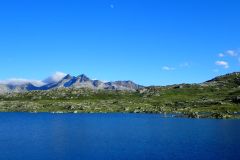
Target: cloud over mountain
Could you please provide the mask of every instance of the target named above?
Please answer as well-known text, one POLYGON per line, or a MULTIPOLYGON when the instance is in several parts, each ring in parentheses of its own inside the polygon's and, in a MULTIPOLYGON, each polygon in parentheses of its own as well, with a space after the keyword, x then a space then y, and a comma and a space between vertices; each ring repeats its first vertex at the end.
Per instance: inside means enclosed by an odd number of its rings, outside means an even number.
POLYGON ((47 78, 44 80, 32 80, 21 78, 12 78, 5 80, 0 80, 0 84, 11 85, 24 85, 30 83, 34 85, 35 86, 39 87, 45 85, 49 83, 55 83, 59 81, 68 74, 61 72, 57 72, 55 73, 51 76, 47 78))
POLYGON ((46 84, 42 81, 40 80, 32 80, 17 78, 12 78, 10 79, 4 80, 0 80, 0 84, 11 85, 24 85, 30 83, 38 87, 46 84))
POLYGON ((45 83, 54 83, 59 81, 68 74, 61 72, 55 72, 53 75, 42 81, 45 83))

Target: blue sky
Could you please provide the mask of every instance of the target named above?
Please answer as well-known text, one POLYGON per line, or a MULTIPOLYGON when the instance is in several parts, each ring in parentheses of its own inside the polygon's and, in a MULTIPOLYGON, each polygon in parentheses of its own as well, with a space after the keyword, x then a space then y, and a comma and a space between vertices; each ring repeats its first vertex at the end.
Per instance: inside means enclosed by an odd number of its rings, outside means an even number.
POLYGON ((186 82, 187 83, 202 82, 215 76, 239 70, 240 66, 240 0, 130 0, 7 0, 1 0, 0 5, 0 54, 1 58, 0 69, 0 79, 18 78, 33 79, 43 79, 58 71, 75 75, 83 73, 92 78, 109 81, 116 80, 131 80, 144 85, 162 85, 186 82))

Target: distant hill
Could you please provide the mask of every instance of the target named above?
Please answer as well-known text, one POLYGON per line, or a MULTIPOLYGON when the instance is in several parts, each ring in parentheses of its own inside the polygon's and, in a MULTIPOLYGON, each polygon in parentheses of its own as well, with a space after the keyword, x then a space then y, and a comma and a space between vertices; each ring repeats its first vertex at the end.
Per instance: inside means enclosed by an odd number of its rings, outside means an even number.
POLYGON ((240 72, 232 72, 234 73, 230 73, 225 75, 219 76, 205 82, 205 84, 211 85, 215 85, 229 87, 236 87, 240 86, 240 72))

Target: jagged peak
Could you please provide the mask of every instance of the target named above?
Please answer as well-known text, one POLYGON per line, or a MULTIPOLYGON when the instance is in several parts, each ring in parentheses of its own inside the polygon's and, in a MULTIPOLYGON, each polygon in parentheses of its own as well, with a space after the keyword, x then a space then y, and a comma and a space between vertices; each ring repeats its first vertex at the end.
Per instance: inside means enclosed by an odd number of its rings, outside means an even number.
POLYGON ((71 79, 73 77, 69 74, 68 74, 64 77, 62 78, 64 79, 71 79))
POLYGON ((85 81, 92 80, 84 74, 82 74, 76 77, 82 81, 85 81))
POLYGON ((81 77, 88 78, 85 74, 80 74, 82 75, 78 75, 77 77, 81 77))

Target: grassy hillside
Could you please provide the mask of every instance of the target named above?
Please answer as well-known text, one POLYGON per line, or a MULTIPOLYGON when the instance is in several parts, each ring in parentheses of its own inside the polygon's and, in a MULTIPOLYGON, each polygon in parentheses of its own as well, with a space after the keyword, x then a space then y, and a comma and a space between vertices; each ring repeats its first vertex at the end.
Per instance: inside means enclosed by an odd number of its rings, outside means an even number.
POLYGON ((178 113, 182 116, 195 118, 199 117, 226 118, 240 118, 240 73, 233 73, 223 76, 222 76, 201 84, 184 84, 159 87, 148 87, 135 91, 137 92, 123 91, 111 91, 101 90, 79 89, 75 89, 69 88, 45 91, 34 91, 22 93, 15 93, 0 95, 0 111, 4 112, 8 111, 47 112, 120 112, 147 113, 178 113))

